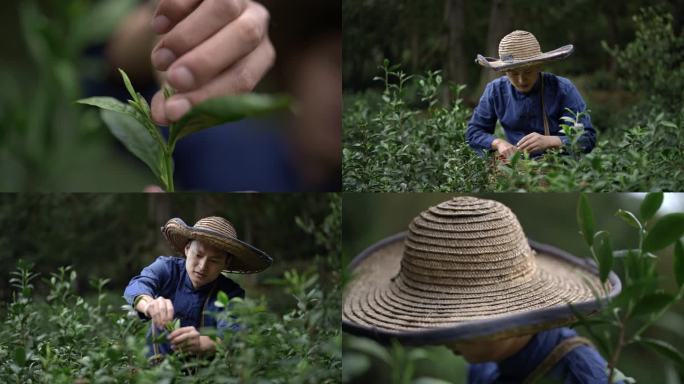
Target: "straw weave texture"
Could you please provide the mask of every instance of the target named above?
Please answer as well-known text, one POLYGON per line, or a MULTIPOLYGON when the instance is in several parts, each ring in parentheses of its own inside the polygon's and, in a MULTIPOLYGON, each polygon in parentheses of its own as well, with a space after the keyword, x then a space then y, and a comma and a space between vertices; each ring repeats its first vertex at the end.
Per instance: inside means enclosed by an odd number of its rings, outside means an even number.
POLYGON ((189 226, 179 218, 174 218, 168 221, 162 230, 164 236, 175 249, 183 255, 186 244, 192 239, 196 239, 227 252, 233 256, 227 272, 236 273, 254 273, 262 271, 272 263, 272 259, 262 251, 238 239, 233 225, 225 218, 213 216, 199 219, 193 227, 189 226))
POLYGON ((421 212, 410 224, 408 234, 404 241, 395 241, 375 250, 355 268, 353 281, 346 287, 343 308, 343 319, 362 326, 375 327, 390 331, 412 331, 429 328, 445 327, 528 311, 595 300, 592 289, 604 293, 610 287, 602 287, 597 277, 580 267, 560 258, 541 253, 537 254, 531 249, 517 219, 510 209, 498 202, 470 197, 457 197, 421 212))

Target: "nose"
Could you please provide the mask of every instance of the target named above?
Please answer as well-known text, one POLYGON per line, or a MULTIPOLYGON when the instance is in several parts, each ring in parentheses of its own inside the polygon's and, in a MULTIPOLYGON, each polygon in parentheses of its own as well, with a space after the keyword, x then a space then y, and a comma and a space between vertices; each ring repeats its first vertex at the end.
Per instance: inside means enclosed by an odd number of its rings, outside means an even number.
POLYGON ((197 265, 198 267, 198 271, 203 272, 204 270, 205 265, 205 261, 204 260, 200 260, 197 265))

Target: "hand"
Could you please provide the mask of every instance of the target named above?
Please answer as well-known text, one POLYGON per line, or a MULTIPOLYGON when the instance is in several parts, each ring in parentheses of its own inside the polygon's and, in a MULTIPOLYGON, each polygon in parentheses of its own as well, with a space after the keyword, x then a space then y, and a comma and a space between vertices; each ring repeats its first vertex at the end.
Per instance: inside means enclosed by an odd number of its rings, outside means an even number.
POLYGON ((198 353, 203 352, 200 334, 196 328, 192 326, 184 327, 175 330, 169 334, 168 339, 172 346, 172 348, 185 352, 198 353))
POLYGON ((558 136, 545 136, 535 132, 533 132, 523 137, 517 144, 518 149, 525 152, 530 153, 542 152, 548 149, 562 146, 562 142, 558 136))
POLYGON ((496 138, 492 143, 492 147, 497 151, 499 156, 505 160, 511 157, 518 149, 514 146, 506 141, 502 139, 496 138))
POLYGON ((212 1, 190 0, 160 0, 152 22, 152 29, 163 36, 152 50, 151 61, 155 68, 166 72, 166 80, 178 92, 166 101, 161 90, 153 96, 151 109, 153 118, 157 123, 165 125, 178 120, 194 105, 209 98, 251 91, 271 67, 275 59, 275 51, 268 36, 269 13, 263 6, 253 0, 216 0, 212 1))
POLYGON ((148 317, 152 318, 152 321, 156 327, 161 328, 165 326, 168 322, 173 320, 174 312, 173 305, 171 301, 163 297, 159 297, 153 300, 148 301, 142 312, 148 317))

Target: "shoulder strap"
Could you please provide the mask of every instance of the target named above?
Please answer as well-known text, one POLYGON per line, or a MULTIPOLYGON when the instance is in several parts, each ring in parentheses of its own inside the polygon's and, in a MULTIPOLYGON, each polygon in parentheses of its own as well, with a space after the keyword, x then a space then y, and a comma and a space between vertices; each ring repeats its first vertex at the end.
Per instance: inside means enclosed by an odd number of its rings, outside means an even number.
POLYGON ((540 72, 540 79, 541 83, 540 92, 541 106, 543 119, 544 129, 544 133, 545 137, 550 135, 549 125, 545 109, 544 102, 544 79, 543 72, 540 72))
POLYGON ((583 346, 587 346, 594 347, 590 340, 580 336, 575 336, 564 340, 555 347, 551 352, 533 372, 525 379, 523 383, 528 384, 534 383, 541 379, 567 354, 578 347, 583 346))

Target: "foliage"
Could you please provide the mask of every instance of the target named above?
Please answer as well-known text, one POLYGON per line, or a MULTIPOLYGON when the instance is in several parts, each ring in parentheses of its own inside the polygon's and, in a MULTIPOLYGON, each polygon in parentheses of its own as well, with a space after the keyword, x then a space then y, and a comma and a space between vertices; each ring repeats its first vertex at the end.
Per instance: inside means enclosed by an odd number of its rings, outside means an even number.
MULTIPOLYGON (((82 178, 98 180, 87 188, 118 190, 139 177, 127 164, 110 164, 105 160, 113 155, 105 136, 97 133, 98 120, 93 113, 72 108, 71 101, 81 96, 82 81, 101 75, 107 70, 102 60, 84 57, 85 48, 104 43, 122 17, 135 6, 135 0, 104 0, 100 1, 70 0, 51 2, 29 0, 16 3, 22 39, 30 61, 12 68, 12 57, 0 64, 0 81, 3 85, 0 95, 0 175, 0 190, 16 191, 57 190, 56 186, 84 189, 77 185, 82 178), (104 179, 98 174, 104 170, 112 175, 104 179), (99 168, 92 167, 92 163, 99 163, 99 168)), ((12 37, 20 34, 11 32, 12 37)))
POLYGON ((623 290, 618 297, 605 305, 598 315, 588 317, 576 312, 578 319, 577 325, 583 327, 592 338, 603 355, 608 357, 608 368, 611 378, 616 377, 615 369, 618 365, 623 348, 640 344, 653 350, 679 367, 684 369, 684 355, 667 341, 643 336, 670 308, 684 297, 684 285, 682 263, 683 255, 681 238, 684 234, 684 213, 670 213, 656 220, 654 216, 663 200, 662 193, 650 193, 644 200, 641 207, 641 218, 629 211, 619 210, 616 215, 637 231, 639 248, 630 249, 614 249, 610 242, 610 234, 605 231, 594 232, 594 224, 591 210, 585 196, 581 194, 578 206, 578 223, 585 241, 590 248, 591 255, 599 268, 601 280, 605 282, 608 277, 608 273, 614 266, 618 267, 622 277, 623 290), (668 292, 664 286, 656 268, 659 258, 653 253, 674 244, 674 272, 677 285, 674 293, 668 292))
POLYGON ((350 191, 370 191, 477 190, 486 182, 486 164, 473 153, 466 144, 464 135, 469 110, 462 105, 458 96, 463 87, 452 87, 451 91, 457 99, 450 105, 445 107, 437 105, 443 79, 439 72, 429 72, 423 77, 408 76, 396 66, 390 66, 386 60, 382 66, 383 76, 377 79, 384 83, 385 89, 379 101, 366 97, 360 97, 346 104, 343 119, 343 181, 344 189, 350 191), (407 95, 407 85, 416 86, 417 100, 413 100, 411 95, 407 95))
MULTIPOLYGON (((126 148, 145 163, 169 192, 174 192, 172 154, 179 139, 189 134, 227 122, 239 120, 247 117, 260 116, 285 108, 289 105, 288 97, 248 94, 226 96, 207 100, 195 106, 177 122, 170 125, 168 139, 164 138, 152 119, 149 105, 143 96, 135 90, 125 72, 119 68, 125 86, 132 98, 125 104, 111 97, 92 97, 79 100, 79 103, 101 108, 101 116, 114 136, 124 144, 126 148)), ((164 94, 166 98, 171 97, 172 91, 165 87, 164 94)))
POLYGON ((663 6, 642 8, 639 13, 633 17, 636 28, 635 39, 622 49, 616 48, 608 48, 607 44, 603 42, 604 49, 608 50, 615 58, 617 62, 621 81, 629 90, 645 92, 664 107, 677 106, 684 100, 684 32, 676 36, 673 25, 673 16, 665 10, 663 6))
MULTIPOLYGON (((425 76, 411 77, 386 62, 382 67, 385 89, 380 98, 371 93, 347 97, 344 116, 343 184, 346 191, 600 191, 681 190, 684 186, 683 160, 680 154, 684 152, 684 135, 679 127, 684 123, 684 107, 677 113, 669 113, 656 106, 633 117, 628 126, 599 136, 599 142, 591 153, 582 155, 571 147, 568 154, 550 150, 540 159, 531 159, 518 154, 507 163, 499 162, 493 157, 478 158, 464 140, 470 112, 458 97, 461 87, 451 87, 454 99, 448 106, 440 106, 438 102, 441 80, 439 73, 429 72, 425 76), (406 92, 413 87, 417 90, 413 95, 406 92)), ((578 132, 574 132, 579 114, 560 125, 568 137, 577 137, 578 132)))
MULTIPOLYGON (((103 291, 108 280, 91 280, 98 293, 93 303, 75 293, 76 272, 70 267, 61 268, 44 281, 49 289, 48 295, 41 299, 34 295, 34 285, 37 275, 31 271, 32 265, 20 261, 11 281, 15 290, 12 301, 7 304, 0 330, 0 382, 101 383, 195 382, 206 383, 240 383, 247 382, 296 383, 339 383, 341 370, 340 299, 339 291, 322 287, 319 276, 330 280, 331 287, 338 286, 334 274, 324 276, 312 271, 289 270, 277 283, 294 298, 294 304, 282 315, 270 310, 268 301, 263 297, 256 299, 234 299, 229 302, 225 294, 218 294, 217 306, 227 308, 216 317, 239 319, 242 330, 226 334, 222 342, 218 339, 216 354, 212 357, 172 355, 160 362, 147 361, 144 324, 128 304, 124 306, 125 316, 114 303, 121 301, 103 291)), ((334 199, 330 204, 331 211, 325 222, 329 224, 328 234, 323 236, 316 230, 312 235, 324 243, 333 243, 327 236, 339 237, 339 217, 339 201, 334 199)), ((331 249, 320 256, 321 270, 326 270, 338 262, 339 255, 331 249)), ((200 330, 203 334, 214 337, 212 330, 200 330)))

